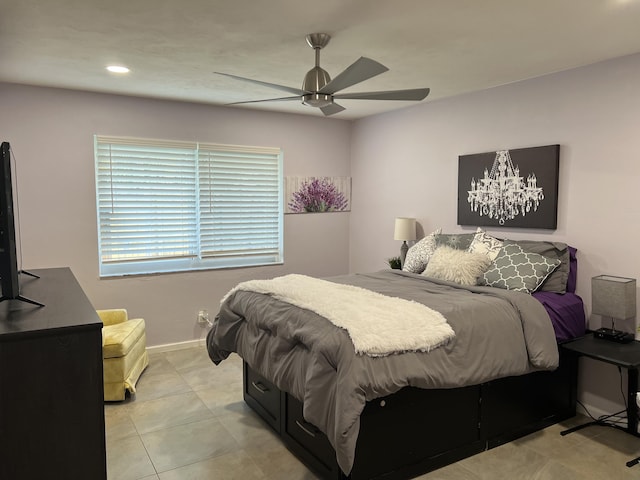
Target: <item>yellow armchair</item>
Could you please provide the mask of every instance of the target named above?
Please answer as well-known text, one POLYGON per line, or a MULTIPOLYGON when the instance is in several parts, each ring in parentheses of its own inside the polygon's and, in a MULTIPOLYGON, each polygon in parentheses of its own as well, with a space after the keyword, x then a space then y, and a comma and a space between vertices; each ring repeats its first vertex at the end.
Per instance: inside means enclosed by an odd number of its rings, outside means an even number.
POLYGON ((123 309, 110 309, 106 310, 97 310, 97 312, 102 321, 105 326, 110 326, 115 324, 122 323, 128 320, 128 315, 127 310, 123 309))
POLYGON ((148 365, 148 355, 146 351, 146 336, 144 318, 129 319, 126 309, 110 309, 106 310, 96 310, 103 323, 102 335, 103 361, 104 401, 114 401, 125 400, 126 391, 133 395, 136 391, 135 386, 141 374, 148 365))

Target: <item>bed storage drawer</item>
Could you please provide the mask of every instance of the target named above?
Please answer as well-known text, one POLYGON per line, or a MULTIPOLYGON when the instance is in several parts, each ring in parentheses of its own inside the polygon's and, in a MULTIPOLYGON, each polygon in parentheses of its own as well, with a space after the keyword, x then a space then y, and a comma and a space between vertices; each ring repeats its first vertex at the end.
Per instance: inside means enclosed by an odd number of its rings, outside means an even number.
POLYGON ((407 474, 417 475, 479 452, 485 448, 480 438, 480 386, 470 386, 454 389, 425 389, 406 387, 392 395, 367 402, 362 415, 352 476, 353 480, 376 478, 409 478, 407 474), (396 473, 404 469, 406 473, 402 475, 396 473), (372 463, 371 458, 377 459, 372 463))
MULTIPOLYGON (((485 445, 480 438, 480 386, 473 386, 455 389, 427 390, 407 387, 393 395, 367 402, 361 417, 361 426, 351 478, 355 480, 408 478, 445 465, 483 450, 485 445)), ((285 393, 285 409, 282 436, 289 448, 304 462, 324 479, 343 479, 336 461, 335 452, 325 435, 315 427, 304 420, 302 403, 285 393)))
POLYGON ((304 461, 307 465, 318 473, 324 478, 340 478, 334 450, 324 433, 305 420, 303 416, 303 404, 290 395, 285 393, 284 397, 285 407, 285 418, 282 435, 283 439, 290 449, 304 461))
POLYGON ((254 371, 244 362, 243 391, 244 400, 273 428, 279 433, 281 430, 281 393, 276 386, 254 371))
POLYGON ((482 418, 483 430, 490 448, 500 445, 562 420, 575 416, 576 412, 577 372, 577 359, 560 348, 560 367, 554 371, 540 371, 531 373, 525 376, 508 377, 490 382, 482 386, 482 395, 483 401, 482 418))

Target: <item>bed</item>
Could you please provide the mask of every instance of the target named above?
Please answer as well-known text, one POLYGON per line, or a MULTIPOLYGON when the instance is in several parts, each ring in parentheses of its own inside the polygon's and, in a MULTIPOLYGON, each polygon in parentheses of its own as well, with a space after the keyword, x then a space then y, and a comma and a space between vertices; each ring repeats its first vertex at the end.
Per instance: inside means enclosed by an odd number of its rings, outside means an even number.
MULTIPOLYGON (((284 290, 318 291, 315 286, 337 289, 361 289, 386 297, 425 306, 442 315, 455 334, 434 346, 380 354, 363 354, 352 330, 341 328, 322 310, 254 287, 236 288, 226 296, 206 343, 213 363, 221 362, 233 351, 244 359, 244 400, 279 434, 286 446, 322 478, 335 479, 409 478, 496 446, 575 415, 577 359, 560 355, 557 343, 584 334, 584 307, 575 292, 575 249, 557 243, 537 242, 528 249, 552 248, 564 258, 562 275, 544 281, 559 281, 564 292, 556 292, 557 286, 531 294, 487 285, 470 285, 409 271, 390 270, 322 279, 325 284, 303 283, 312 280, 294 276, 284 290)), ((341 292, 328 289, 329 306, 352 315, 350 306, 339 303, 341 292)))

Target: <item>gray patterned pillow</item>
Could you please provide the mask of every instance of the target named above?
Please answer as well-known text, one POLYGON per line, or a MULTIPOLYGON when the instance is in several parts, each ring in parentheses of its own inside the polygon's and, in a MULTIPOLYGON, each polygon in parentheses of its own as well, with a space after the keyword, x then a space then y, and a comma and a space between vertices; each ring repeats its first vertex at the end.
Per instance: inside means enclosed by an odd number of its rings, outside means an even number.
POLYGON ((488 234, 479 227, 468 249, 469 252, 485 254, 492 262, 496 258, 502 248, 503 242, 500 240, 488 234))
POLYGON ((521 246, 525 251, 539 254, 552 259, 559 259, 561 263, 547 278, 539 288, 539 291, 548 291, 558 293, 565 293, 570 269, 570 259, 569 250, 566 243, 546 241, 518 240, 514 240, 510 242, 521 246))
POLYGON ((447 246, 458 249, 463 250, 467 250, 469 247, 475 236, 475 233, 470 233, 468 234, 439 234, 436 239, 437 246, 447 246))
POLYGON ((407 272, 416 273, 422 273, 437 247, 436 242, 436 237, 441 233, 441 228, 440 228, 428 235, 412 246, 408 250, 402 270, 407 272))
POLYGON ((522 247, 516 244, 505 241, 500 252, 492 264, 482 277, 480 283, 488 286, 531 293, 536 290, 561 262, 557 259, 548 258, 538 254, 524 251, 522 247))

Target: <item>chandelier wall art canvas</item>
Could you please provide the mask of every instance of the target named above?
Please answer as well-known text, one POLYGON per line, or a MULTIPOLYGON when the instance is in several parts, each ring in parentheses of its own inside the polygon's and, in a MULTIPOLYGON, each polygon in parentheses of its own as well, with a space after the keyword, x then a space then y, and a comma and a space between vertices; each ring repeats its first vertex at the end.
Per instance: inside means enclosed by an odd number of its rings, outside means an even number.
POLYGON ((459 156, 458 195, 458 225, 553 229, 557 228, 558 183, 559 167, 559 144, 538 147, 515 149, 459 156))

